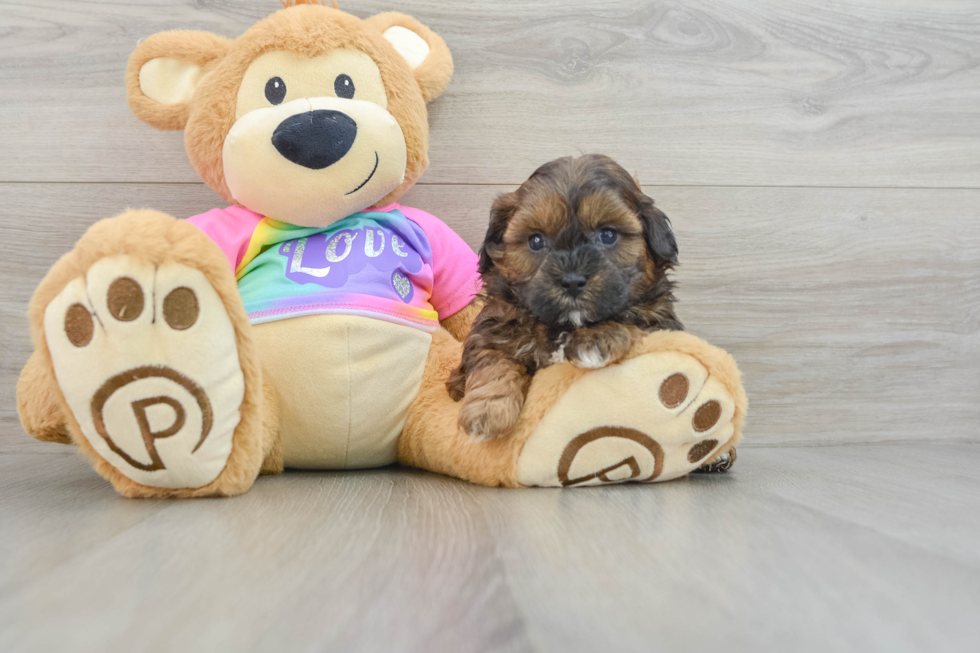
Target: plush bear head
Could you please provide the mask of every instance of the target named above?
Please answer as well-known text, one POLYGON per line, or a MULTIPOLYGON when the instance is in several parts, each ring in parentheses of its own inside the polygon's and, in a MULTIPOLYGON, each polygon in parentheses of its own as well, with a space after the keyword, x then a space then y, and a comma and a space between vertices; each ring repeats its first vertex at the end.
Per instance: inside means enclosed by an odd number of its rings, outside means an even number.
POLYGON ((444 40, 409 16, 389 12, 364 19, 306 0, 293 0, 233 41, 206 32, 180 31, 157 33, 141 43, 131 56, 126 74, 130 107, 141 120, 161 130, 185 130, 185 146, 190 160, 204 181, 227 201, 287 223, 319 228, 363 209, 395 202, 417 181, 427 167, 428 129, 426 103, 438 97, 450 81, 454 65, 444 40))

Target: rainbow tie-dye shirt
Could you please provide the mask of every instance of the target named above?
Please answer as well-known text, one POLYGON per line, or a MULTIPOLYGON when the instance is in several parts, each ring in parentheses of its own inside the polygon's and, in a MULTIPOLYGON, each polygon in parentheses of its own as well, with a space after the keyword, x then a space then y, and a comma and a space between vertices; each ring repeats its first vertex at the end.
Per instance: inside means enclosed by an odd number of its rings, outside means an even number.
POLYGON ((395 204, 354 214, 323 228, 300 227, 268 218, 238 206, 212 210, 188 219, 222 248, 236 274, 239 291, 252 324, 305 315, 338 313, 369 316, 429 331, 435 330, 440 322, 468 305, 480 287, 476 256, 470 247, 443 222, 423 211, 395 204))

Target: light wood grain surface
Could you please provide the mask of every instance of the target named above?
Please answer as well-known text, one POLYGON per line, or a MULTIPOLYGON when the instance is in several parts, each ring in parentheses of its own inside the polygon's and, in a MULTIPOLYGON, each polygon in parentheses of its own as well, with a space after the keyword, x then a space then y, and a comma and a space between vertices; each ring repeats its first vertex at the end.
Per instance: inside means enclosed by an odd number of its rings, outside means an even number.
POLYGON ((980 604, 980 483, 975 474, 980 444, 899 445, 756 449, 741 459, 737 474, 695 477, 655 486, 575 490, 514 491, 480 488, 416 470, 384 470, 356 473, 294 473, 259 480, 249 494, 230 500, 163 502, 122 500, 82 461, 71 455, 12 454, 0 457, 0 645, 3 651, 300 651, 770 651, 975 651, 980 632, 975 608, 980 604))
POLYGON ((0 651, 317 650, 470 651, 759 650, 974 651, 980 638, 980 521, 980 139, 980 11, 963 0, 741 0, 341 1, 358 16, 394 9, 414 15, 444 36, 453 51, 458 71, 446 94, 431 107, 431 169, 405 201, 442 217, 474 247, 481 241, 491 200, 555 156, 595 151, 612 155, 638 176, 674 223, 681 250, 679 313, 691 331, 733 352, 743 370, 752 406, 744 449, 734 473, 654 486, 562 492, 489 490, 419 472, 391 469, 360 473, 295 473, 260 480, 250 493, 235 500, 176 503, 123 500, 68 448, 34 442, 19 429, 14 404, 15 378, 31 350, 23 311, 43 272, 95 221, 128 207, 153 207, 183 218, 221 204, 188 165, 180 134, 155 132, 128 113, 122 81, 126 58, 139 39, 164 29, 204 29, 233 37, 278 6, 275 0, 34 0, 0 3, 0 466, 0 651))
MULTIPOLYGON (((396 9, 416 16, 442 34, 453 50, 458 72, 447 94, 432 108, 432 164, 426 183, 519 183, 541 162, 579 150, 606 152, 639 171, 649 184, 707 184, 974 187, 980 182, 980 19, 974 2, 945 0, 839 0, 815 4, 809 0, 651 0, 445 2, 437 0, 348 0, 340 6, 361 16, 396 9)), ((274 0, 129 0, 125 2, 34 0, 0 4, 0 24, 9 25, 2 54, 0 149, 19 155, 0 159, 0 179, 23 181, 196 181, 196 175, 186 161, 180 138, 141 127, 127 108, 122 80, 125 63, 137 40, 164 29, 203 29, 234 37, 279 4, 274 0)))
MULTIPOLYGON (((737 188, 646 187, 672 219, 680 245, 679 312, 689 330, 731 351, 741 363, 752 406, 746 444, 954 440, 977 440, 980 390, 980 237, 980 190, 737 188)), ((19 430, 12 394, 17 375, 31 348, 23 312, 33 284, 94 220, 128 206, 150 206, 182 217, 201 212, 219 202, 211 190, 201 184, 17 184, 0 184, 0 206, 19 219, 8 227, 8 257, 0 260, 0 277, 19 280, 0 286, 0 318, 4 324, 0 383, 9 393, 0 413, 0 452, 48 451, 51 446, 30 440, 19 430)), ((435 185, 414 188, 404 202, 437 213, 476 247, 481 242, 492 198, 512 187, 435 185)))

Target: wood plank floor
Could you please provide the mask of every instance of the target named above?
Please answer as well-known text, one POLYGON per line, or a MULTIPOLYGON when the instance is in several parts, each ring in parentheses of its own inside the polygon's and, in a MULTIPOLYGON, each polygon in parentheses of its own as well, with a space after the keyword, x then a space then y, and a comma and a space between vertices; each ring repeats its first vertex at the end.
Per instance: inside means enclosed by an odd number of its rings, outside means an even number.
POLYGON ((443 35, 453 51, 457 72, 446 94, 431 106, 431 169, 404 202, 437 214, 477 247, 493 200, 550 158, 592 150, 609 154, 634 171, 673 222, 681 248, 679 312, 689 329, 734 353, 743 370, 752 408, 744 447, 733 473, 648 486, 565 491, 496 491, 408 469, 354 473, 292 473, 260 480, 248 494, 231 500, 159 502, 123 500, 68 448, 34 442, 20 430, 13 387, 31 348, 23 312, 41 276, 93 222, 130 206, 156 208, 184 218, 222 204, 186 161, 181 134, 154 132, 129 113, 123 83, 124 63, 138 40, 165 29, 202 29, 233 37, 279 6, 276 0, 34 0, 0 3, 0 417, 0 651, 192 651, 239 650, 446 651, 976 651, 980 635, 980 192, 980 15, 976 2, 957 0, 499 0, 340 0, 344 10, 363 16, 393 9, 414 15, 443 35))
MULTIPOLYGON (((680 185, 795 185, 977 187, 980 167, 980 126, 975 111, 980 102, 980 17, 973 2, 924 0, 836 0, 816 5, 809 0, 549 0, 539 1, 346 0, 341 8, 361 16, 394 9, 416 16, 442 35, 452 49, 458 72, 446 94, 432 106, 432 164, 425 183, 519 183, 541 162, 580 150, 601 151, 622 160, 648 183, 680 185)), ((22 181, 197 181, 179 137, 143 127, 129 112, 121 82, 126 61, 137 40, 164 29, 202 29, 234 37, 278 6, 277 0, 128 0, 36 0, 0 4, 0 22, 11 26, 2 54, 0 142, 18 157, 0 157, 0 179, 22 181)))
POLYGON ((145 651, 284 650, 403 651, 889 651, 975 651, 980 637, 980 551, 975 544, 980 536, 980 444, 905 445, 751 449, 729 475, 699 476, 655 486, 533 491, 493 490, 409 469, 353 473, 292 473, 260 480, 247 495, 229 500, 166 502, 121 500, 84 462, 70 454, 10 454, 0 459, 0 651, 145 651))

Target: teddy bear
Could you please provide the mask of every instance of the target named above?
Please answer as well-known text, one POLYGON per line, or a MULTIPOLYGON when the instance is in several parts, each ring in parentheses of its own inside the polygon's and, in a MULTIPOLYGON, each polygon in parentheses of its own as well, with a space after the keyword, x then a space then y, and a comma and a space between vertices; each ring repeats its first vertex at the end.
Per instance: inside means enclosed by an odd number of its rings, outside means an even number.
POLYGON ((35 348, 18 381, 18 411, 25 430, 39 440, 77 445, 101 475, 126 497, 232 496, 247 491, 259 475, 299 469, 358 469, 402 463, 493 487, 582 486, 629 481, 664 481, 732 461, 748 407, 736 364, 729 354, 685 332, 653 332, 621 363, 593 370, 563 362, 544 368, 534 377, 517 428, 506 439, 480 440, 458 428, 459 405, 447 393, 446 380, 460 360, 462 343, 480 307, 476 254, 436 216, 398 203, 428 167, 427 104, 443 93, 453 73, 452 55, 441 37, 409 16, 388 12, 364 19, 312 1, 293 0, 234 39, 193 31, 162 32, 141 41, 130 58, 125 81, 130 105, 137 118, 160 130, 183 130, 187 154, 198 174, 228 205, 183 220, 144 208, 99 221, 49 271, 32 297, 28 313, 35 348))

